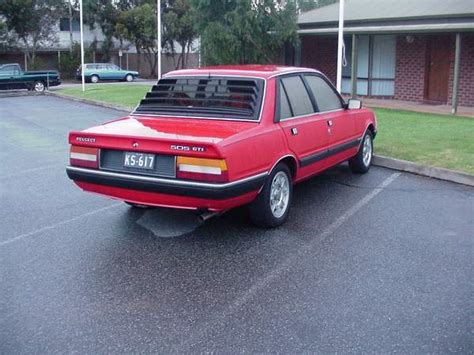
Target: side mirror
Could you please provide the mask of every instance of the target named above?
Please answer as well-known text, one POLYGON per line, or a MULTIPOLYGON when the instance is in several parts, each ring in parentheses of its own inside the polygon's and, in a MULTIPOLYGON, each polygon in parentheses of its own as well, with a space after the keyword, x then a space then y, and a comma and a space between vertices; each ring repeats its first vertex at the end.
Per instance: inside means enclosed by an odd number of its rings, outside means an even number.
POLYGON ((348 100, 347 107, 350 110, 357 109, 361 109, 362 107, 362 101, 358 99, 352 99, 352 98, 348 100))

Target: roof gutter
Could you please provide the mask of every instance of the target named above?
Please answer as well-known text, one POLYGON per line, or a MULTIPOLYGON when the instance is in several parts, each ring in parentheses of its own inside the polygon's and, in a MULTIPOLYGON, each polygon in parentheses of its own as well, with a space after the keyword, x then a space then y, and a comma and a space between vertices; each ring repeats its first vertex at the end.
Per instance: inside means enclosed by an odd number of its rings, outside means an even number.
MULTIPOLYGON (((463 32, 474 32, 474 29, 472 21, 471 22, 448 24, 431 24, 427 25, 423 24, 417 25, 397 25, 381 26, 345 27, 343 32, 350 34, 377 33, 396 33, 419 32, 454 32, 458 31, 463 32)), ((320 35, 337 34, 338 30, 337 26, 333 27, 310 29, 299 29, 297 34, 311 34, 320 35)))

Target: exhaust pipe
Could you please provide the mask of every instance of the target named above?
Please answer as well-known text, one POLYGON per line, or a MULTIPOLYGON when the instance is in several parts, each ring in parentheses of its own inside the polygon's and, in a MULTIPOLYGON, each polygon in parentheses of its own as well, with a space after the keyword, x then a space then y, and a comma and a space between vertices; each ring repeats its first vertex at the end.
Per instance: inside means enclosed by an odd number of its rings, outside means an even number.
POLYGON ((203 223, 213 217, 221 215, 226 211, 220 211, 216 212, 205 210, 205 211, 198 213, 198 217, 199 221, 203 223))

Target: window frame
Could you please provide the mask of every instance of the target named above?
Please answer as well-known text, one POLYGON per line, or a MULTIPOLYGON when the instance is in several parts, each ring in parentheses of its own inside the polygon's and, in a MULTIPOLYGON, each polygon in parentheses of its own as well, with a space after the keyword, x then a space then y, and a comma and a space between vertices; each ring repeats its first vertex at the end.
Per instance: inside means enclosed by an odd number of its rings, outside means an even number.
MULTIPOLYGON (((238 117, 240 116, 232 117, 225 117, 221 114, 192 113, 188 114, 166 113, 166 117, 174 117, 186 119, 201 119, 208 120, 233 121, 259 123, 262 121, 263 114, 265 109, 267 97, 267 79, 260 76, 227 74, 217 75, 189 74, 187 75, 165 75, 159 80, 166 79, 176 80, 183 79, 212 80, 253 80, 259 88, 258 101, 258 109, 252 118, 238 117)), ((158 116, 163 116, 165 113, 147 112, 139 109, 142 104, 142 101, 146 99, 146 95, 135 108, 132 112, 130 116, 149 116, 153 117, 158 116)), ((154 85, 150 92, 153 92, 154 85)))
POLYGON ((318 112, 318 108, 316 103, 312 94, 308 89, 306 81, 304 80, 303 73, 289 73, 282 75, 278 76, 276 82, 277 88, 276 86, 275 106, 275 111, 274 122, 284 121, 300 117, 304 117, 306 116, 313 115, 318 112), (282 80, 289 77, 300 77, 303 83, 305 89, 307 93, 313 108, 313 112, 304 115, 300 115, 294 116, 294 110, 289 99, 286 88, 282 80), (280 83, 283 88, 287 101, 289 105, 292 116, 287 118, 281 119, 280 115, 281 113, 279 101, 280 89, 280 83))
MULTIPOLYGON (((368 53, 367 76, 357 76, 357 84, 359 83, 359 80, 367 82, 367 94, 357 94, 361 96, 376 97, 394 97, 395 93, 391 95, 373 94, 373 81, 389 82, 393 82, 395 86, 396 74, 396 67, 397 49, 396 38, 395 41, 395 64, 394 62, 395 72, 393 78, 384 77, 378 78, 374 78, 372 72, 373 67, 374 43, 374 36, 383 36, 386 34, 369 34, 371 35, 366 35, 368 39, 368 53)), ((341 79, 351 80, 352 79, 350 75, 342 75, 341 79)), ((352 48, 352 37, 345 36, 345 40, 347 39, 351 41, 349 48, 352 48)), ((390 33, 385 35, 390 36, 390 33)), ((356 86, 356 92, 357 90, 357 85, 356 86)), ((347 93, 350 94, 350 92, 347 93)))
POLYGON ((326 76, 320 73, 316 72, 301 72, 297 73, 291 73, 280 75, 276 77, 275 104, 274 123, 278 123, 284 121, 306 117, 312 115, 316 115, 328 112, 343 110, 347 109, 347 105, 342 97, 337 91, 333 84, 328 80, 326 76), (281 80, 291 76, 299 76, 302 80, 304 84, 306 90, 312 103, 314 112, 304 115, 293 116, 291 117, 283 119, 280 118, 281 112, 279 100, 280 96, 280 83, 281 83, 289 105, 292 115, 295 115, 289 99, 287 95, 285 87, 281 80), (307 82, 305 76, 310 75, 319 77, 325 81, 333 91, 339 99, 341 103, 341 108, 336 110, 328 111, 320 111, 316 100, 307 82))
POLYGON ((346 103, 345 101, 334 86, 325 76, 318 73, 306 73, 303 75, 306 86, 307 84, 307 89, 313 98, 318 109, 317 113, 323 113, 332 112, 340 110, 346 109, 346 103), (309 84, 306 80, 305 76, 315 76, 320 78, 326 83, 336 96, 339 100, 341 104, 341 107, 336 109, 324 111, 321 111, 317 102, 317 100, 313 93, 309 84))

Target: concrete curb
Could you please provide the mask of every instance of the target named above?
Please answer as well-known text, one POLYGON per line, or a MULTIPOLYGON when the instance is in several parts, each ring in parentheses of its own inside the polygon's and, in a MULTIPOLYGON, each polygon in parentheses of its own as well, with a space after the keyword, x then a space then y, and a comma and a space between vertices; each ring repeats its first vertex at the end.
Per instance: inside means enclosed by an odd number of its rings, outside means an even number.
POLYGON ((57 97, 74 101, 93 105, 106 108, 111 109, 129 114, 132 110, 122 106, 118 105, 104 103, 102 102, 89 99, 75 97, 73 96, 61 94, 55 92, 49 91, 45 91, 45 95, 57 97))
POLYGON ((443 180, 465 185, 474 187, 474 175, 469 174, 442 168, 427 166, 403 160, 381 156, 374 155, 373 160, 373 165, 387 168, 411 173, 432 178, 443 180))
POLYGON ((39 92, 26 91, 22 90, 23 91, 12 91, 0 92, 0 98, 7 97, 12 97, 31 96, 39 96, 44 95, 44 91, 43 93, 39 92))

